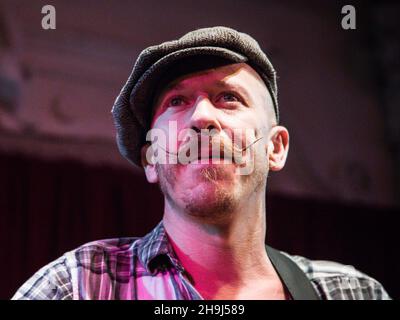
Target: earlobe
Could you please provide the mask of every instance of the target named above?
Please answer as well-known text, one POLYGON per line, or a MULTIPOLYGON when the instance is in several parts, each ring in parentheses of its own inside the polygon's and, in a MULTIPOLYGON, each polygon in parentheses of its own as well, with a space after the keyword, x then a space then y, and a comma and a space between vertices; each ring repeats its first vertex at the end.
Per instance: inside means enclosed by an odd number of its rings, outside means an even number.
POLYGON ((156 164, 154 162, 154 156, 152 153, 152 149, 150 145, 151 144, 145 144, 141 149, 141 162, 142 166, 144 169, 147 180, 151 183, 157 183, 158 181, 158 176, 156 168, 156 164))
POLYGON ((274 171, 279 171, 284 167, 287 157, 289 145, 289 134, 286 128, 280 126, 276 126, 271 129, 270 141, 268 146, 269 170, 274 171))

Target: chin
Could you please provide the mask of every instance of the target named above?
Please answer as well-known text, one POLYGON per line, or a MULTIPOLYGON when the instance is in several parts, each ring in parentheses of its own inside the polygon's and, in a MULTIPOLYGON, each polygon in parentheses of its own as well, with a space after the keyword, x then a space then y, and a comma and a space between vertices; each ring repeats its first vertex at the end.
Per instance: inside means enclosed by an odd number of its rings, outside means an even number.
POLYGON ((193 195, 186 201, 185 210, 187 214, 193 217, 199 218, 205 222, 212 223, 223 222, 230 218, 232 212, 235 207, 235 202, 233 194, 228 192, 223 188, 204 188, 201 193, 197 193, 193 195))
POLYGON ((189 215, 211 221, 215 221, 220 220, 230 214, 235 206, 237 195, 235 184, 231 181, 224 179, 215 179, 216 175, 215 171, 209 172, 201 172, 201 177, 191 182, 183 191, 181 188, 181 203, 189 215))

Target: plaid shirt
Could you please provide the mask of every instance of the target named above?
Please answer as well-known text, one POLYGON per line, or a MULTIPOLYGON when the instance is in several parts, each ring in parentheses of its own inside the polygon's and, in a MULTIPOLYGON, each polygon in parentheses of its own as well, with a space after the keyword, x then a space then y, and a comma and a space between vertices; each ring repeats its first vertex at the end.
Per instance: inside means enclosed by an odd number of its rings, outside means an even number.
MULTIPOLYGON (((170 244, 162 222, 143 238, 125 238, 102 240, 89 243, 69 252, 41 269, 28 280, 16 293, 12 299, 44 300, 65 300, 70 299, 83 300, 87 299, 100 300, 126 299, 131 300, 141 299, 174 300, 199 300, 203 299, 185 275, 184 269, 174 253, 170 244)), ((293 260, 307 276, 318 295, 322 299, 348 300, 357 299, 390 299, 386 291, 379 282, 349 266, 327 261, 312 261, 300 256, 294 256, 281 252, 293 260)))

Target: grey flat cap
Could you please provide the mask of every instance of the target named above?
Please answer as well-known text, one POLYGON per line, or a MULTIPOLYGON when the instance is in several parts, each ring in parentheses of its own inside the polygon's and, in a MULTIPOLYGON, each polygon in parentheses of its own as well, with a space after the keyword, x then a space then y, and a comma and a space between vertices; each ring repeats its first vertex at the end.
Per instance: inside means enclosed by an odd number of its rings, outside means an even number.
POLYGON ((279 123, 279 115, 277 95, 276 73, 271 63, 255 39, 246 34, 227 27, 218 26, 216 27, 198 29, 188 33, 176 40, 165 42, 158 45, 148 47, 141 52, 136 61, 129 77, 115 101, 112 112, 117 132, 116 140, 121 154, 132 163, 141 167, 141 148, 146 142, 146 134, 149 129, 155 92, 161 83, 167 83, 161 80, 167 73, 171 79, 171 74, 177 76, 189 70, 199 70, 205 66, 213 66, 222 64, 222 60, 232 63, 245 62, 257 71, 266 84, 272 98, 277 120, 279 123), (195 58, 206 63, 185 63, 178 67, 180 61, 195 58), (182 70, 175 73, 171 72, 176 68, 182 70), (182 65, 187 66, 183 69, 182 65))

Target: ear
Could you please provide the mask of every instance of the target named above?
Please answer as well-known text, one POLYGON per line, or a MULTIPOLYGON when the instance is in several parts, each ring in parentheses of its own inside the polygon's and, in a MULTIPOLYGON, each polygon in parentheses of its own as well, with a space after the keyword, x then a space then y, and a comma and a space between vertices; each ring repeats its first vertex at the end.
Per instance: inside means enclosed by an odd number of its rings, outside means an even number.
POLYGON ((142 166, 144 169, 146 177, 149 183, 156 183, 159 181, 155 163, 153 163, 154 158, 152 149, 150 144, 146 143, 148 144, 143 145, 141 149, 141 162, 142 166))
POLYGON ((288 131, 285 127, 281 126, 273 126, 270 131, 268 146, 268 150, 267 150, 269 162, 269 169, 273 171, 277 171, 281 170, 284 166, 287 158, 289 147, 289 135, 288 131))

